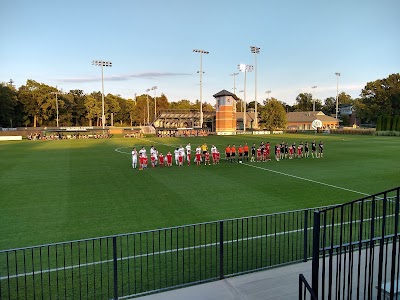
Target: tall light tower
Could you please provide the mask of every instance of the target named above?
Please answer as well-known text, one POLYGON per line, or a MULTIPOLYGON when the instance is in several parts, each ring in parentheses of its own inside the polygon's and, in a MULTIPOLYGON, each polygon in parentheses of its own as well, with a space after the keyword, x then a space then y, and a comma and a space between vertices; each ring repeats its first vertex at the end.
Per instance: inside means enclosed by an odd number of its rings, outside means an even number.
MULTIPOLYGON (((240 100, 240 112, 243 112, 243 101, 241 97, 240 100)), ((243 93, 245 91, 243 90, 239 90, 239 93, 243 93)))
POLYGON ((336 113, 335 117, 337 120, 338 116, 338 88, 339 76, 342 74, 338 72, 335 73, 335 74, 337 77, 337 88, 336 103, 336 113))
POLYGON ((156 120, 157 114, 157 110, 156 112, 157 108, 156 95, 156 90, 158 87, 156 86, 154 86, 150 89, 153 90, 154 90, 154 103, 155 107, 154 116, 154 121, 156 120))
POLYGON ((257 128, 258 128, 258 122, 257 105, 257 54, 261 53, 260 52, 260 48, 255 46, 250 46, 251 51, 254 55, 255 53, 255 63, 254 67, 255 77, 255 122, 254 127, 257 128))
POLYGON ((112 67, 112 62, 99 60, 93 60, 92 63, 92 65, 101 66, 102 82, 102 126, 104 130, 105 128, 105 122, 104 103, 104 76, 103 67, 112 67))
POLYGON ((55 94, 56 111, 56 122, 58 128, 59 126, 59 116, 58 101, 58 94, 60 94, 60 92, 58 91, 54 92, 51 92, 51 94, 55 94))
POLYGON ((311 87, 314 91, 312 96, 313 100, 313 112, 315 112, 315 97, 314 96, 315 90, 317 87, 318 86, 313 86, 311 87))
POLYGON ((243 121, 243 125, 244 133, 246 130, 246 112, 247 114, 246 107, 246 78, 247 72, 249 72, 253 71, 254 67, 252 65, 240 64, 239 63, 238 68, 239 70, 244 73, 244 91, 243 102, 244 108, 243 121))
POLYGON ((236 76, 240 74, 238 73, 233 73, 229 75, 232 76, 233 76, 234 85, 233 89, 235 96, 236 94, 236 76))
POLYGON ((148 96, 149 96, 148 94, 151 89, 146 89, 147 101, 147 125, 149 125, 149 115, 150 117, 149 108, 149 100, 148 96))
POLYGON ((200 78, 200 127, 203 128, 203 118, 202 101, 202 78, 203 74, 202 65, 202 55, 205 54, 209 54, 209 52, 204 50, 198 49, 194 49, 193 52, 200 53, 200 72, 199 70, 200 78))

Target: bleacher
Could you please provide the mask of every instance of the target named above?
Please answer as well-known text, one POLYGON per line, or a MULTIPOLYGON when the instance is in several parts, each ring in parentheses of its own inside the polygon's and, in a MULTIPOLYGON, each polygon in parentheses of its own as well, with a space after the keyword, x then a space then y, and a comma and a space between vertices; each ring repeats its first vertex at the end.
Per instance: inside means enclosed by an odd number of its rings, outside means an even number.
MULTIPOLYGON (((185 110, 167 109, 162 111, 161 110, 153 124, 156 129, 167 129, 190 128, 200 128, 200 110, 194 110, 189 109, 185 110)), ((216 113, 213 111, 203 111, 203 124, 211 124, 215 122, 215 117, 216 113)))

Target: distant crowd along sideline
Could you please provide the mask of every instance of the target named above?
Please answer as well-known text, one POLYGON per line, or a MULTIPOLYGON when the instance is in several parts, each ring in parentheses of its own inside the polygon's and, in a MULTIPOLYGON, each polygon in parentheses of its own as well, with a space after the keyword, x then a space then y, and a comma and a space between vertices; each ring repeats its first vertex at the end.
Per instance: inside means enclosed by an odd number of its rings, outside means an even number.
MULTIPOLYGON (((225 146, 225 161, 232 163, 236 162, 241 163, 244 161, 249 162, 266 162, 271 160, 271 146, 268 141, 265 145, 263 141, 258 147, 253 143, 250 150, 247 143, 236 148, 234 144, 225 146)), ((318 147, 314 139, 311 144, 300 142, 297 147, 295 142, 290 145, 286 142, 282 141, 281 143, 274 146, 274 157, 276 161, 287 159, 293 159, 310 158, 310 153, 312 158, 323 158, 324 146, 322 141, 319 142, 318 147)), ((189 167, 191 163, 191 144, 189 143, 184 147, 181 145, 173 151, 173 154, 170 151, 165 155, 157 150, 154 146, 151 146, 150 152, 151 168, 169 166, 170 168, 173 164, 173 156, 176 166, 182 166, 186 163, 189 167)), ((220 153, 216 146, 212 144, 210 152, 206 143, 195 148, 194 163, 200 166, 204 161, 204 165, 216 164, 220 164, 220 153)), ((142 170, 148 168, 147 149, 143 146, 139 151, 134 146, 131 152, 132 156, 132 168, 142 170)))

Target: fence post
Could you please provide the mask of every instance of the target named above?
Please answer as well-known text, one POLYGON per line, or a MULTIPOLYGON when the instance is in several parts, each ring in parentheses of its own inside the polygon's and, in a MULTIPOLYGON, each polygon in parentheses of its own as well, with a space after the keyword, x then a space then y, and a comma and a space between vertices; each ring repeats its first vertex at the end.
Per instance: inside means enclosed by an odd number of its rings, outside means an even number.
MULTIPOLYGON (((396 264, 396 257, 399 255, 397 247, 397 243, 399 220, 399 189, 397 189, 397 192, 395 206, 395 215, 394 230, 394 234, 392 246, 392 259, 391 266, 390 291, 390 295, 391 299, 394 299, 395 294, 395 290, 397 293, 398 289, 398 288, 395 289, 396 264)), ((398 269, 397 272, 399 271, 398 269)))
POLYGON ((115 235, 113 238, 113 260, 114 278, 114 300, 118 300, 118 282, 117 263, 117 240, 115 235))
POLYGON ((223 247, 224 243, 223 226, 223 221, 218 222, 220 223, 220 258, 220 279, 223 279, 224 277, 224 251, 223 247))
POLYGON ((319 255, 320 233, 320 212, 315 210, 314 214, 313 235, 313 243, 312 264, 312 289, 314 292, 318 300, 318 292, 319 270, 319 255))
POLYGON ((307 262, 308 258, 308 224, 309 210, 307 209, 305 210, 304 219, 304 239, 303 243, 304 247, 303 250, 304 254, 303 261, 306 262, 307 262))

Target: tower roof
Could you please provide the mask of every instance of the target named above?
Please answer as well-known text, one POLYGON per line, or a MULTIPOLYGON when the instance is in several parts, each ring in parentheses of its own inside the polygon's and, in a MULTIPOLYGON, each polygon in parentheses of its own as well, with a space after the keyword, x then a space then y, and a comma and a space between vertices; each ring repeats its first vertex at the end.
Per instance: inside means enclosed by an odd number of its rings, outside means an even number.
POLYGON ((230 96, 234 98, 235 100, 239 100, 239 98, 234 94, 226 90, 221 90, 221 91, 213 95, 214 98, 217 98, 225 96, 230 96))

